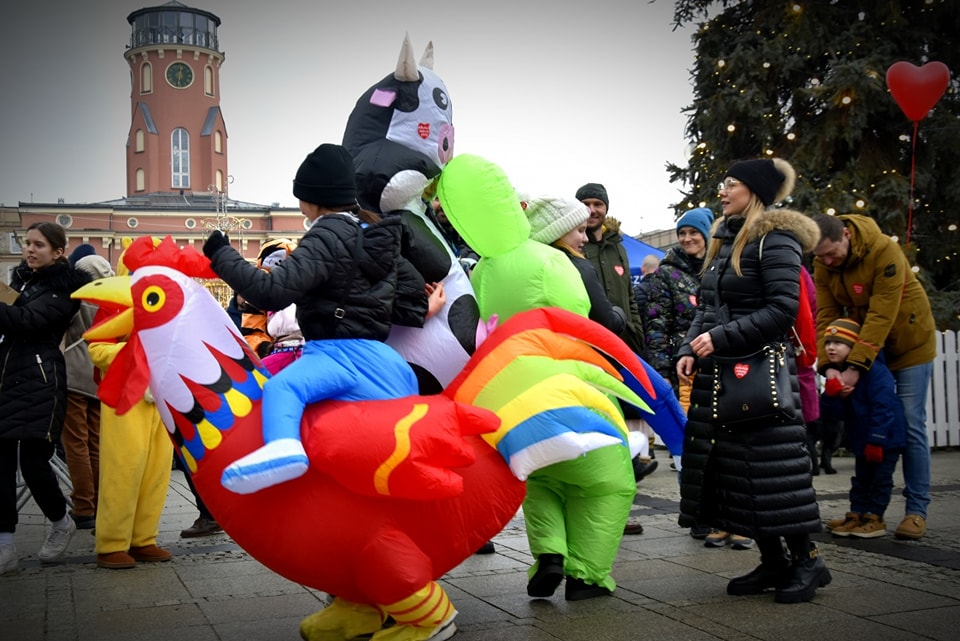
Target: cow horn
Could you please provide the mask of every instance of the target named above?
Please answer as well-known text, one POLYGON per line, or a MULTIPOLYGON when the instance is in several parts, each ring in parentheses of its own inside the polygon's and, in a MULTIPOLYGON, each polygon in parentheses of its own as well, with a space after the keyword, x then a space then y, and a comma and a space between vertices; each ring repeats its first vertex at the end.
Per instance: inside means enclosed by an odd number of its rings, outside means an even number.
POLYGON ((417 64, 414 58, 412 47, 409 40, 409 34, 405 35, 394 76, 399 81, 415 81, 419 80, 419 73, 417 69, 417 64))
POLYGON ((427 69, 433 70, 434 56, 433 58, 434 50, 432 42, 433 41, 429 41, 420 60, 419 65, 427 69))

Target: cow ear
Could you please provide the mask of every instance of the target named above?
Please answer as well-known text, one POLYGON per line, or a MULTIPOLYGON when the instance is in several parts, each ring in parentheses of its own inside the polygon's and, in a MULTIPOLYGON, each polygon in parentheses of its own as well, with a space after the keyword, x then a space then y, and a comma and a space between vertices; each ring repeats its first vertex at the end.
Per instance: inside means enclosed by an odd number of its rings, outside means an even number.
POLYGON ((433 64, 434 60, 433 56, 434 52, 432 41, 429 41, 421 57, 419 65, 428 69, 433 70, 433 64))
POLYGON ((419 80, 419 73, 417 68, 417 64, 414 58, 412 47, 409 40, 409 34, 405 35, 394 76, 399 81, 415 81, 419 80))

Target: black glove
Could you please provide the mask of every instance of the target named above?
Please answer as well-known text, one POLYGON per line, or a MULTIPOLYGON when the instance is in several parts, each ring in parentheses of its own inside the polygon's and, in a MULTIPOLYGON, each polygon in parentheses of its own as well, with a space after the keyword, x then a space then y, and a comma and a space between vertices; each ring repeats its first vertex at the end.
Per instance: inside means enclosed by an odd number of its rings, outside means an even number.
POLYGON ((230 246, 230 242, 226 234, 219 230, 215 230, 210 235, 203 245, 203 252, 206 257, 212 259, 213 257, 221 247, 226 247, 230 246))

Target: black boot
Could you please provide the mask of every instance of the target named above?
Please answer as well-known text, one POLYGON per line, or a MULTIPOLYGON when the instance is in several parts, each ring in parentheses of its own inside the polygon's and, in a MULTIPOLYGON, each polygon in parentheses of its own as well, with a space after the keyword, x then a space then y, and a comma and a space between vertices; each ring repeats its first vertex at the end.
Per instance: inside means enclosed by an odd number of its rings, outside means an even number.
POLYGON ((832 577, 822 558, 815 544, 810 542, 808 555, 801 557, 794 556, 789 579, 785 585, 776 588, 775 601, 779 603, 798 603, 810 601, 813 597, 818 587, 824 587, 832 581, 832 577))
POLYGON ((529 579, 527 590, 529 596, 543 598, 552 596, 564 577, 563 570, 564 556, 559 554, 541 554, 538 558, 539 564, 536 573, 529 579))
POLYGON ((791 575, 790 570, 791 566, 790 559, 786 555, 779 537, 773 538, 763 537, 756 540, 761 553, 761 564, 747 575, 735 578, 728 582, 727 593, 734 596, 760 594, 769 589, 780 587, 786 584, 791 575))

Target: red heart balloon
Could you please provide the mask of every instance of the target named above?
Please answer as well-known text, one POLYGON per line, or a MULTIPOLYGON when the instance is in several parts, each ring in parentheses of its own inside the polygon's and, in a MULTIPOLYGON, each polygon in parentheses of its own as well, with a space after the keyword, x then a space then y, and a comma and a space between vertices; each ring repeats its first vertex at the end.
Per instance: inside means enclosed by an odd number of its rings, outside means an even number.
POLYGON ((929 62, 920 67, 905 61, 899 61, 889 67, 886 74, 886 80, 891 94, 906 116, 913 121, 922 120, 941 97, 947 88, 950 77, 949 69, 944 63, 936 61, 929 62))

